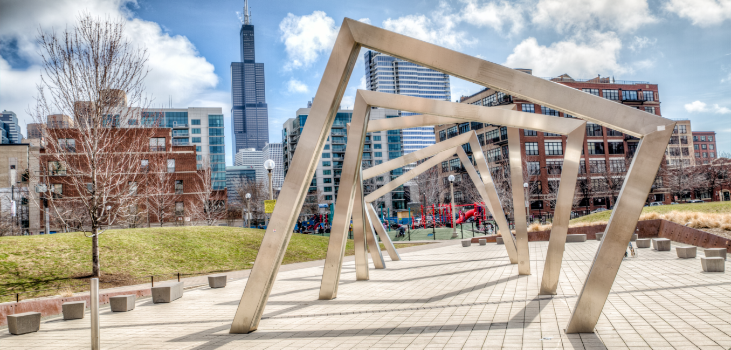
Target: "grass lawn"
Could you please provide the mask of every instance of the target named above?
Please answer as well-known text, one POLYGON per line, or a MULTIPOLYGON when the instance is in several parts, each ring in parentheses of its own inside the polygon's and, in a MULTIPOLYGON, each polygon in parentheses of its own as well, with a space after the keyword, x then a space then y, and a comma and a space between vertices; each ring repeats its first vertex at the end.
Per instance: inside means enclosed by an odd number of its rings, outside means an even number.
MULTIPOLYGON (((170 279, 179 272, 183 274, 203 274, 251 268, 255 259, 264 234, 263 230, 226 227, 191 226, 187 227, 176 227, 109 230, 100 236, 100 255, 102 274, 102 288, 148 282, 150 275, 161 275, 160 280, 170 279)), ((51 235, 0 237, 0 302, 14 300, 15 296, 1 296, 7 294, 53 288, 63 288, 68 292, 88 289, 88 283, 82 280, 91 273, 91 240, 80 233, 61 233, 51 235)), ((328 237, 293 234, 282 264, 287 264, 322 259, 326 256, 328 237)), ((42 295, 56 295, 59 291, 48 291, 44 293, 24 294, 25 298, 42 295)), ((354 255, 353 240, 348 240, 345 255, 354 255)), ((402 248, 409 245, 401 244, 397 248, 402 248)))
MULTIPOLYGON (((643 208, 642 214, 654 213, 661 214, 666 214, 673 211, 682 212, 692 212, 718 214, 726 214, 731 213, 731 202, 711 202, 707 203, 696 203, 658 206, 648 207, 643 208)), ((571 220, 569 225, 574 224, 600 222, 607 222, 609 219, 612 211, 606 211, 604 212, 592 214, 571 220)))

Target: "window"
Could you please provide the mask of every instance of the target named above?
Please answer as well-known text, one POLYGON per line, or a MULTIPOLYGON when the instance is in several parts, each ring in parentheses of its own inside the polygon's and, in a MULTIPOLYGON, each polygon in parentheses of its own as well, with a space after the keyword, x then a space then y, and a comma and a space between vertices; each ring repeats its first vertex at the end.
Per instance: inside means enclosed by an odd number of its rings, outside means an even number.
POLYGON ((323 175, 331 175, 331 170, 324 170, 322 171, 323 175))
POLYGON ((638 98, 637 91, 631 90, 623 90, 622 93, 622 99, 625 100, 635 101, 639 99, 638 98))
POLYGON ((445 140, 446 138, 446 131, 444 130, 440 130, 439 133, 439 138, 440 142, 445 140))
POLYGON ((534 130, 532 130, 524 129, 524 136, 537 136, 537 132, 534 130))
POLYGON ((521 106, 521 110, 524 112, 531 113, 535 113, 535 108, 534 104, 522 104, 521 106))
POLYGON ((150 151, 153 152, 164 152, 165 150, 165 139, 164 137, 162 138, 150 138, 150 151))
POLYGON ((374 152, 374 157, 382 157, 382 152, 374 152))
POLYGON ((175 194, 182 194, 184 193, 183 186, 183 180, 176 180, 174 190, 175 190, 175 194))
POLYGON ((585 174, 586 172, 586 165, 585 160, 580 160, 580 164, 579 171, 580 174, 585 174))
POLYGON ((478 134, 478 140, 481 146, 484 146, 485 144, 484 134, 478 134))
POLYGON ((702 154, 703 158, 707 158, 707 152, 703 152, 702 154))
MULTIPOLYGON (((224 143, 224 137, 209 137, 209 144, 212 145, 223 145, 224 143)), ((224 153, 222 152, 214 152, 217 153, 224 153)))
POLYGON ((592 178, 591 180, 592 188, 596 191, 605 191, 607 187, 606 179, 602 178, 592 178))
POLYGON ((527 142, 525 143, 526 155, 539 155, 538 146, 539 145, 535 142, 527 142))
POLYGON ((323 188, 323 192, 332 192, 332 187, 328 186, 323 188))
POLYGON ((324 198, 325 196, 325 200, 332 200, 333 196, 331 195, 325 195, 324 198))
POLYGON ((591 123, 587 123, 586 126, 586 136, 603 136, 602 130, 602 126, 597 124, 591 123))
POLYGON ((330 158, 330 153, 322 153, 322 158, 330 158))
POLYGON ((655 114, 655 107, 644 107, 644 111, 652 114, 655 114))
POLYGON ((696 142, 698 141, 698 137, 695 135, 693 135, 693 141, 696 142))
POLYGON ((597 89, 583 88, 582 91, 596 96, 599 96, 599 90, 597 89))
POLYGON ((501 160, 501 150, 500 148, 497 148, 486 151, 487 157, 487 161, 489 162, 493 162, 501 160))
POLYGON ((587 142, 587 143, 589 154, 596 155, 601 154, 605 154, 604 149, 604 145, 603 141, 600 141, 596 142, 587 142))
POLYGON ((642 91, 642 94, 643 100, 648 101, 654 101, 654 95, 653 91, 642 91))
POLYGON ((460 134, 467 133, 469 130, 470 132, 470 123, 463 123, 458 126, 459 132, 460 134))
POLYGON ((697 150, 699 149, 699 144, 694 144, 694 149, 697 150))
POLYGON ((447 138, 451 138, 458 135, 458 128, 457 126, 453 126, 447 129, 447 138))
POLYGON ((700 140, 705 142, 706 140, 706 136, 702 136, 701 135, 700 140))
POLYGON ((527 162, 527 170, 529 175, 540 175, 540 163, 538 162, 527 162))
POLYGON ((201 120, 199 119, 191 119, 191 124, 194 125, 201 125, 201 120))
POLYGON ((621 173, 626 172, 626 167, 624 159, 610 159, 610 172, 615 173, 621 173))
POLYGON ((178 216, 183 216, 185 211, 184 206, 184 202, 176 202, 175 205, 175 215, 178 216))
POLYGON ((680 143, 681 144, 688 144, 688 140, 687 136, 683 135, 685 136, 681 136, 679 137, 680 143))
POLYGON ((381 137, 380 135, 377 135, 373 136, 373 141, 381 141, 381 137))
POLYGON ((604 90, 602 91, 604 99, 615 100, 619 100, 619 97, 618 90, 604 90))
POLYGON ((700 158, 700 152, 695 152, 695 156, 696 158, 700 158))
POLYGON ((621 132, 608 128, 607 129, 607 136, 623 136, 623 134, 621 132))
POLYGON ((201 142, 201 137, 192 137, 192 143, 201 143, 202 141, 201 142))
POLYGON ((66 175, 67 173, 66 165, 63 162, 59 161, 49 161, 48 163, 48 167, 49 175, 66 175))
POLYGON ((447 172, 448 170, 448 161, 444 161, 441 163, 442 171, 443 172, 447 172))
POLYGON ((87 192, 92 193, 93 191, 93 184, 91 183, 86 183, 87 192))
POLYGON ((201 128, 192 128, 192 134, 201 134, 201 128))
POLYGON ((707 148, 707 144, 701 144, 701 149, 706 150, 707 148))
POLYGON ((53 194, 53 198, 61 198, 63 195, 63 184, 51 184, 50 189, 50 190, 53 194))
POLYGON ((201 155, 197 155, 196 158, 197 161, 201 161, 203 160, 203 156, 201 155))
POLYGON ((605 160, 601 159, 590 159, 590 172, 593 173, 604 173, 606 170, 605 160))
POLYGON ((561 142, 545 142, 545 145, 546 155, 563 155, 562 144, 561 142))
POLYGON ((328 184, 332 183, 332 178, 323 178, 323 183, 328 184))
POLYGON ((668 149, 670 157, 671 156, 680 156, 680 152, 679 148, 675 147, 671 147, 668 149))
POLYGON ((488 144, 495 142, 498 142, 500 139, 499 129, 489 130, 485 135, 487 145, 488 144))
POLYGON ((713 144, 709 144, 708 147, 709 150, 714 150, 714 146, 713 144))
POLYGON ((555 116, 559 116, 559 112, 556 110, 543 106, 541 108, 542 114, 547 115, 555 116))
POLYGON ((59 151, 62 152, 66 152, 75 153, 76 150, 75 145, 75 140, 73 139, 58 139, 59 147, 59 151))
POLYGON ((680 125, 678 126, 679 128, 679 133, 682 134, 686 134, 687 132, 687 125, 680 125))
POLYGON ((711 158, 715 158, 715 152, 710 152, 710 156, 711 158))
POLYGON ((546 161, 547 174, 551 175, 557 175, 561 174, 563 162, 562 160, 548 160, 550 161, 546 161))
POLYGON ((374 144, 373 147, 375 149, 382 149, 382 144, 374 144))
POLYGON ((711 142, 713 141, 713 136, 708 136, 708 141, 711 142))
POLYGON ((453 171, 459 170, 461 165, 460 162, 461 161, 457 158, 453 159, 451 159, 449 160, 450 170, 453 171))
POLYGON ((200 146, 196 146, 196 152, 202 152, 202 147, 200 146))
POLYGON ((624 143, 622 142, 608 142, 608 154, 624 154, 624 143))
POLYGON ((168 159, 167 162, 167 172, 170 173, 174 173, 175 171, 175 159, 168 159))
POLYGON ((141 170, 144 171, 148 171, 149 169, 149 161, 150 160, 145 159, 141 160, 141 170))
POLYGON ((224 148, 224 146, 209 146, 209 153, 213 154, 224 153, 225 153, 224 148))
POLYGON ((329 161, 323 161, 322 163, 324 167, 327 167, 331 166, 331 162, 329 161))
POLYGON ((690 148, 684 147, 682 149, 682 155, 685 156, 689 156, 689 149, 690 148))
POLYGON ((224 115, 209 115, 208 118, 209 123, 208 127, 224 127, 223 116, 224 115))
POLYGON ((540 181, 532 181, 531 183, 530 181, 529 189, 531 194, 541 194, 542 192, 542 182, 540 181))

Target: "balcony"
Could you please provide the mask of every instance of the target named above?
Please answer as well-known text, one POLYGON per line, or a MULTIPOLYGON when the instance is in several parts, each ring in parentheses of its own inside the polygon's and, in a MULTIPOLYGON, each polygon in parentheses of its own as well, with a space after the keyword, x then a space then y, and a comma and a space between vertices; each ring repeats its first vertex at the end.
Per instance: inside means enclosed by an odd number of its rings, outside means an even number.
POLYGON ((181 132, 179 133, 173 132, 173 137, 188 137, 190 136, 187 130, 184 131, 186 132, 181 132))
POLYGON ((173 123, 172 129, 183 129, 188 128, 188 124, 187 123, 185 124, 173 123))

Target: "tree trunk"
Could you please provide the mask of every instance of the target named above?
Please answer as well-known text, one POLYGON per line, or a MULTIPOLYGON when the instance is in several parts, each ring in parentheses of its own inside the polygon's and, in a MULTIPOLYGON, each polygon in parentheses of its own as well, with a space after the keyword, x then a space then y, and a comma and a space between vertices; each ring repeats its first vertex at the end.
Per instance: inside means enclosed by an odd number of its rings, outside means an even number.
POLYGON ((98 228, 93 226, 92 231, 92 258, 93 268, 92 277, 100 277, 100 259, 99 255, 98 232, 98 228))

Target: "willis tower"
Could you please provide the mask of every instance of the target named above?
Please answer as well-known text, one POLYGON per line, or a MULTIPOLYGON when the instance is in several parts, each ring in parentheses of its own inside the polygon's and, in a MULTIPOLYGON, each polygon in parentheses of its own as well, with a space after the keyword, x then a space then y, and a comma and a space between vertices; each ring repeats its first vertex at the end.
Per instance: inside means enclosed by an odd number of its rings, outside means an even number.
POLYGON ((244 19, 240 32, 240 50, 241 62, 231 62, 232 100, 233 155, 241 149, 254 148, 261 151, 268 141, 268 113, 265 95, 264 63, 255 63, 254 27, 250 22, 250 16, 247 0, 244 9, 244 19))

